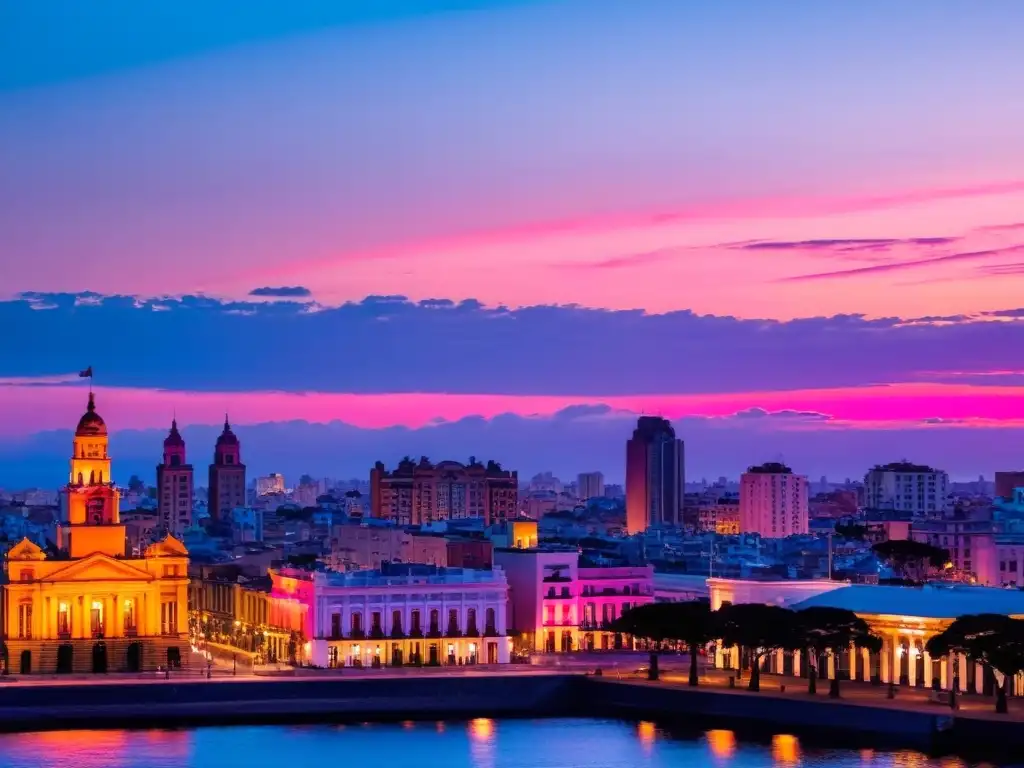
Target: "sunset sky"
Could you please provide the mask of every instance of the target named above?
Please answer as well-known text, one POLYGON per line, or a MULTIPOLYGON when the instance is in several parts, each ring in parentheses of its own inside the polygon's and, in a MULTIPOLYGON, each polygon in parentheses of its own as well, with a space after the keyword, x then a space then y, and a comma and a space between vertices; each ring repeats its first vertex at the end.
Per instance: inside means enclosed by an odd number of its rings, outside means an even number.
POLYGON ((417 454, 494 457, 527 473, 599 469, 621 481, 630 420, 643 411, 673 417, 687 442, 689 479, 736 474, 751 462, 781 458, 809 475, 858 476, 869 464, 903 458, 940 464, 960 478, 1024 465, 1024 99, 1023 5, 1017 0, 937 0, 929 4, 644 0, 414 0, 271 2, 263 0, 37 1, 0 8, 0 452, 0 487, 60 482, 68 437, 86 399, 76 370, 93 365, 99 402, 127 471, 152 474, 162 431, 176 412, 195 464, 207 463, 214 427, 229 410, 252 469, 362 477, 374 460, 417 454))

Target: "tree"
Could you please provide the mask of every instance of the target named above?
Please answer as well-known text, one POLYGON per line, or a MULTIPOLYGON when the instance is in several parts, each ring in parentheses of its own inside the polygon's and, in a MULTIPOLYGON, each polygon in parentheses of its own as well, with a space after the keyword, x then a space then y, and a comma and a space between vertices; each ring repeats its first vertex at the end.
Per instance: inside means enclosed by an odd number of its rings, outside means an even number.
POLYGON ((932 657, 940 657, 955 653, 963 653, 970 659, 981 664, 996 674, 996 712, 1002 714, 1008 713, 1007 690, 1011 679, 1024 670, 1024 621, 997 614, 973 614, 959 617, 943 632, 929 639, 925 648, 932 657))
MULTIPOLYGON (((689 685, 698 686, 698 667, 699 649, 718 635, 716 617, 706 600, 695 601, 664 603, 654 603, 638 606, 621 616, 614 624, 615 630, 659 644, 665 641, 676 641, 686 645, 690 657, 689 670, 689 685)), ((652 650, 650 670, 654 673, 650 679, 657 679, 657 656, 652 650)))
MULTIPOLYGON (((820 654, 826 652, 837 654, 848 651, 850 647, 863 648, 876 652, 881 649, 882 639, 870 633, 869 625, 853 612, 847 609, 821 606, 803 609, 796 614, 796 630, 801 643, 817 659, 820 654)), ((812 694, 816 693, 817 663, 808 665, 808 693, 812 694)), ((838 675, 834 675, 830 681, 829 698, 840 698, 840 681, 838 675)))
POLYGON ((778 650, 796 649, 799 638, 796 632, 795 615, 791 610, 777 606, 754 603, 725 605, 719 611, 719 630, 724 647, 738 646, 751 652, 751 673, 747 690, 759 692, 760 664, 762 658, 778 650))
POLYGON ((867 532, 866 526, 852 522, 836 523, 834 527, 835 534, 846 539, 862 541, 866 538, 867 532))
POLYGON ((299 480, 299 486, 305 486, 314 485, 316 482, 312 476, 308 474, 302 474, 299 480))
POLYGON ((926 574, 929 568, 938 569, 944 568, 949 561, 949 551, 924 543, 911 540, 889 540, 875 544, 872 548, 876 555, 900 573, 903 578, 921 581, 926 574))

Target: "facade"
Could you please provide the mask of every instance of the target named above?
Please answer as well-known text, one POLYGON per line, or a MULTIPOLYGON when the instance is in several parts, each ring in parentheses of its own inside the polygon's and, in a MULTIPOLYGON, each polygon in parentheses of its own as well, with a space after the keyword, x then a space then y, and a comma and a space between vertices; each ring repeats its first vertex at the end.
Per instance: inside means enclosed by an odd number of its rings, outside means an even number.
POLYGON ((538 525, 535 519, 516 519, 506 521, 488 533, 495 549, 505 548, 528 549, 538 547, 538 525))
POLYGON ((303 635, 307 606, 292 598, 275 597, 270 593, 269 584, 263 589, 235 581, 209 578, 192 580, 189 589, 190 624, 193 645, 211 657, 234 662, 243 668, 278 663, 301 664, 305 659, 305 639, 303 635))
POLYGON ((444 537, 432 535, 420 535, 395 526, 375 524, 347 524, 333 527, 331 535, 331 568, 338 571, 379 568, 382 563, 400 562, 442 566, 448 565, 447 543, 444 537))
POLYGON ((58 533, 59 555, 51 556, 26 538, 7 551, 3 589, 3 631, 9 668, 23 674, 137 671, 189 665, 187 622, 188 555, 183 545, 171 536, 146 548, 141 557, 126 551, 126 525, 120 521, 118 491, 110 480, 111 460, 107 452, 108 438, 106 425, 95 409, 94 396, 90 393, 87 411, 80 420, 74 436, 70 478, 63 492, 67 516, 58 533))
POLYGON ((256 496, 265 496, 269 494, 285 494, 285 484, 283 475, 276 473, 272 473, 263 477, 256 478, 256 496))
POLYGON ((574 548, 504 549, 495 551, 495 563, 505 571, 511 590, 509 625, 514 627, 518 641, 525 649, 549 652, 568 652, 576 650, 611 650, 631 647, 630 639, 610 630, 610 624, 632 607, 654 601, 653 567, 580 567, 578 550, 574 548))
POLYGON ((388 471, 379 461, 370 472, 371 516, 392 521, 400 525, 418 525, 441 521, 475 518, 482 519, 486 525, 514 517, 518 504, 518 480, 516 471, 503 470, 497 462, 489 461, 486 466, 472 459, 466 465, 453 461, 442 461, 435 465, 424 457, 417 463, 406 457, 394 471, 388 471))
POLYGON ((684 452, 683 441, 677 438, 670 421, 659 417, 641 416, 631 439, 627 441, 626 458, 626 527, 629 534, 641 533, 650 528, 679 528, 682 524, 685 481, 684 452))
POLYGON ((309 640, 311 664, 318 667, 430 665, 464 665, 508 663, 511 650, 505 623, 509 586, 501 569, 481 571, 412 565, 387 565, 381 569, 342 573, 290 570, 271 571, 273 597, 295 600, 307 606, 304 634, 309 640))
POLYGON ((738 535, 741 529, 740 522, 740 507, 738 498, 722 498, 706 503, 702 502, 698 508, 698 516, 697 531, 702 532, 710 532, 722 535, 738 535))
POLYGON ((914 516, 936 516, 949 512, 949 476, 943 471, 907 462, 897 462, 874 467, 866 473, 864 483, 864 508, 872 510, 888 510, 908 513, 914 516))
POLYGON ((177 429, 176 420, 172 420, 171 430, 163 445, 163 461, 156 467, 158 512, 160 524, 166 532, 180 538, 193 522, 193 467, 187 463, 185 443, 177 429))
POLYGON ((602 472, 579 473, 577 481, 577 492, 578 498, 585 501, 594 498, 603 498, 605 493, 604 484, 604 478, 602 472))
POLYGON ((769 463, 751 467, 741 477, 740 485, 739 518, 740 533, 756 533, 765 538, 783 538, 788 536, 808 533, 809 527, 808 504, 808 485, 806 476, 795 475, 789 467, 779 463, 769 463))
POLYGON ((208 500, 210 517, 213 522, 227 521, 232 509, 246 506, 246 469, 241 460, 239 439, 234 435, 226 416, 223 431, 216 441, 214 461, 209 468, 208 500))
MULTIPOLYGON (((876 653, 854 648, 838 654, 825 654, 816 659, 803 652, 776 652, 764 660, 764 671, 806 677, 809 665, 815 666, 820 677, 858 680, 913 687, 951 689, 956 682, 960 691, 981 693, 991 690, 992 678, 987 679, 982 667, 960 654, 939 658, 931 658, 925 648, 928 639, 944 630, 957 616, 991 612, 1024 619, 1024 592, 965 585, 932 585, 909 587, 855 585, 831 581, 745 581, 722 579, 708 579, 712 608, 717 610, 724 602, 774 604, 798 610, 816 605, 851 610, 866 621, 873 632, 884 640, 881 651, 876 653)), ((715 646, 714 661, 717 668, 736 669, 742 661, 739 649, 715 646)), ((1024 675, 1020 675, 1011 690, 1024 691, 1024 675)))
POLYGON ((972 519, 959 514, 951 514, 944 517, 913 521, 910 527, 910 538, 948 551, 953 567, 964 574, 970 574, 977 583, 990 586, 1000 584, 998 565, 998 554, 993 523, 988 519, 972 519))

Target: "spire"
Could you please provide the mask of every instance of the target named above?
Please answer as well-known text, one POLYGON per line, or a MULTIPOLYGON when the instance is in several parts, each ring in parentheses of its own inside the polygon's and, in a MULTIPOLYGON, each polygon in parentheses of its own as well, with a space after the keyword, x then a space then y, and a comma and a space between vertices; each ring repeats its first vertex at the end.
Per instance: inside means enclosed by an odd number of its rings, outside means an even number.
POLYGON ((87 413, 94 413, 95 411, 94 393, 90 389, 87 408, 87 413))
POLYGON ((228 414, 229 413, 225 412, 225 416, 224 429, 225 432, 230 431, 230 426, 229 421, 228 414))

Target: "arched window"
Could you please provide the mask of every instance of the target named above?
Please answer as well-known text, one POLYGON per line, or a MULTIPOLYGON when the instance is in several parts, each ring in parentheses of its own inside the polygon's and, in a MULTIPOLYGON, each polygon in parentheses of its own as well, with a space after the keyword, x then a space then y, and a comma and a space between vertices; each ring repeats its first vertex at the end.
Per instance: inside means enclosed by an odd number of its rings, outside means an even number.
POLYGON ((495 608, 487 608, 485 615, 485 633, 489 636, 497 635, 495 619, 495 608))
POLYGON ((93 470, 91 471, 90 472, 90 485, 94 485, 95 483, 95 471, 93 470))
POLYGON ((83 474, 84 473, 80 472, 78 473, 77 484, 80 486, 84 484, 83 474))

